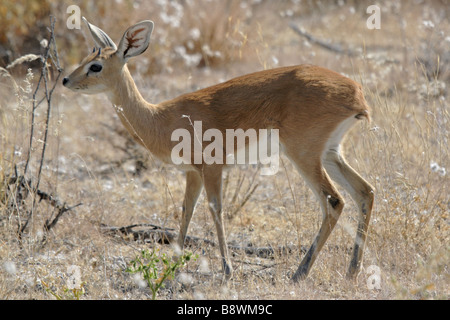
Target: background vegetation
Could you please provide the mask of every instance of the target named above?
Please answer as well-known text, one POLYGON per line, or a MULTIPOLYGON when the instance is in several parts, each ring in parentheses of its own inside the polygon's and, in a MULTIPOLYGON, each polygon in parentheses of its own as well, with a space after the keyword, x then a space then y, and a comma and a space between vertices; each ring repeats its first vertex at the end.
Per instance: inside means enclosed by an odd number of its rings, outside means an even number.
MULTIPOLYGON (((53 94, 48 139, 44 140, 47 115, 44 103, 32 111, 33 103, 45 96, 43 85, 32 98, 41 72, 40 55, 44 54, 51 14, 56 18, 55 36, 59 59, 65 73, 69 73, 92 48, 93 44, 85 28, 70 30, 66 27, 67 6, 77 4, 83 15, 118 41, 128 26, 143 19, 152 19, 156 25, 149 50, 129 63, 132 73, 144 97, 154 103, 249 72, 280 66, 307 63, 320 65, 340 72, 363 84, 368 102, 373 107, 373 123, 357 126, 349 135, 345 148, 349 162, 376 187, 376 200, 362 271, 355 283, 345 279, 356 226, 356 208, 345 193, 347 205, 337 227, 321 253, 308 279, 298 284, 289 281, 303 254, 298 248, 309 246, 321 223, 319 204, 287 159, 282 158, 282 170, 274 177, 262 177, 251 167, 237 167, 226 173, 224 199, 228 240, 231 245, 294 248, 290 254, 279 253, 270 259, 248 256, 240 251, 233 251, 234 279, 226 286, 221 284, 220 261, 217 248, 205 245, 194 245, 189 249, 199 258, 189 264, 158 294, 160 299, 449 299, 449 294, 449 128, 448 87, 450 76, 450 3, 446 1, 380 1, 381 30, 369 30, 366 25, 368 1, 249 0, 67 1, 23 1, 0 2, 0 171, 0 299, 55 299, 55 292, 67 292, 70 265, 80 269, 82 286, 77 293, 58 296, 86 299, 150 299, 151 295, 140 278, 125 271, 137 254, 150 247, 171 257, 174 249, 151 240, 141 241, 104 233, 105 226, 118 227, 146 223, 177 231, 184 189, 184 175, 175 168, 165 166, 132 142, 123 130, 106 97, 77 95, 57 85, 53 94), (36 183, 40 165, 43 140, 47 147, 39 186, 53 201, 32 194, 27 197, 17 192, 18 182, 11 183, 11 177, 22 175, 26 160, 30 160, 26 178, 36 183), (34 196, 36 206, 27 227, 19 237, 18 231, 29 215, 34 196), (373 275, 370 266, 379 267, 379 286, 370 285, 373 275), (68 209, 51 229, 43 227, 61 212, 61 208, 68 209), (29 149, 31 117, 35 114, 33 148, 29 149), (289 24, 294 24, 313 38, 308 39, 294 31, 289 24), (315 39, 343 50, 336 52, 318 44, 315 39)), ((202 194, 188 234, 215 242, 214 226, 202 194)), ((59 73, 52 63, 46 78, 51 85, 59 73)))

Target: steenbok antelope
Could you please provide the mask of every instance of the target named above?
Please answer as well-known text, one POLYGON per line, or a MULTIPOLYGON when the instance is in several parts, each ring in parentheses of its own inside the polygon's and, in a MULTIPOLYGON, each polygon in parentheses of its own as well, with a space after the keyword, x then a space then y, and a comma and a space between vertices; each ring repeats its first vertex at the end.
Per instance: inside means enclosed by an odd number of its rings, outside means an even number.
MULTIPOLYGON (((348 274, 351 278, 356 276, 360 267, 374 199, 374 188, 347 164, 342 155, 341 142, 348 130, 360 119, 370 120, 369 109, 359 84, 337 73, 320 67, 309 65, 285 67, 248 74, 211 87, 199 90, 156 105, 146 102, 139 92, 127 67, 128 59, 141 54, 147 49, 154 24, 150 21, 142 21, 128 28, 117 46, 106 33, 83 18, 89 28, 96 45, 93 52, 84 59, 79 67, 63 80, 63 85, 76 92, 93 94, 105 92, 115 108, 122 123, 136 140, 164 162, 174 163, 170 153, 175 145, 171 133, 180 128, 188 130, 194 137, 196 133, 191 122, 201 121, 203 130, 216 129, 224 134, 229 129, 277 129, 279 134, 279 145, 305 179, 320 203, 323 214, 323 221, 319 231, 309 250, 304 257, 292 279, 296 281, 306 277, 324 244, 335 226, 344 206, 344 200, 331 181, 330 177, 347 190, 358 206, 359 216, 355 242, 348 274)), ((204 186, 217 232, 225 279, 231 278, 232 270, 226 242, 222 214, 222 172, 225 163, 193 163, 181 166, 186 172, 186 186, 178 244, 182 248, 197 199, 204 186)), ((226 150, 221 150, 226 158, 226 150)), ((208 146, 202 143, 202 149, 208 146)), ((195 154, 187 155, 194 158, 195 154)))

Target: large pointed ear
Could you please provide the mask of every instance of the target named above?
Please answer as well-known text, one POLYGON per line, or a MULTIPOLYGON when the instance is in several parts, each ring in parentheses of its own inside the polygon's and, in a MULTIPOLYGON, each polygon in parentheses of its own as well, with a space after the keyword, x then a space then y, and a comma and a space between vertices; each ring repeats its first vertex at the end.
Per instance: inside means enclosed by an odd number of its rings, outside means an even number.
POLYGON ((97 47, 101 48, 110 47, 114 49, 118 49, 116 45, 108 35, 102 30, 94 25, 90 24, 86 19, 85 17, 82 17, 83 21, 85 22, 88 27, 95 42, 97 47))
POLYGON ((145 20, 138 23, 130 27, 124 34, 120 42, 116 53, 123 58, 125 62, 130 58, 138 55, 144 52, 148 48, 152 31, 154 26, 153 22, 149 20, 145 20))

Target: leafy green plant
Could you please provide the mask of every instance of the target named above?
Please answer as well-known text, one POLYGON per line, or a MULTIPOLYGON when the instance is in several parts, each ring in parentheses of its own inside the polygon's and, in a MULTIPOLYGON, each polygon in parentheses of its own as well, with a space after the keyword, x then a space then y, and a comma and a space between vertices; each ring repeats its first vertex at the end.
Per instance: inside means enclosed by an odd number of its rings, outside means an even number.
POLYGON ((193 253, 187 252, 177 258, 173 258, 169 257, 164 253, 160 255, 156 254, 158 250, 141 250, 140 255, 137 255, 135 259, 130 262, 129 266, 126 270, 126 272, 133 274, 141 273, 152 293, 152 299, 156 301, 156 296, 159 289, 164 287, 165 281, 173 278, 177 269, 182 267, 193 258, 193 253))

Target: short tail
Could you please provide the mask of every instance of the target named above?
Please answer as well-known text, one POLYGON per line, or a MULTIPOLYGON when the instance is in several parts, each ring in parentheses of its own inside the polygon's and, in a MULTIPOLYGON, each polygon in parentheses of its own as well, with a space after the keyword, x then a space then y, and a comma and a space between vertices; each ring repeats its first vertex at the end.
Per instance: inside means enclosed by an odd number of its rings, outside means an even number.
POLYGON ((356 119, 361 120, 365 118, 366 118, 369 123, 371 122, 371 119, 370 114, 368 110, 363 110, 362 112, 358 113, 355 117, 356 119))

